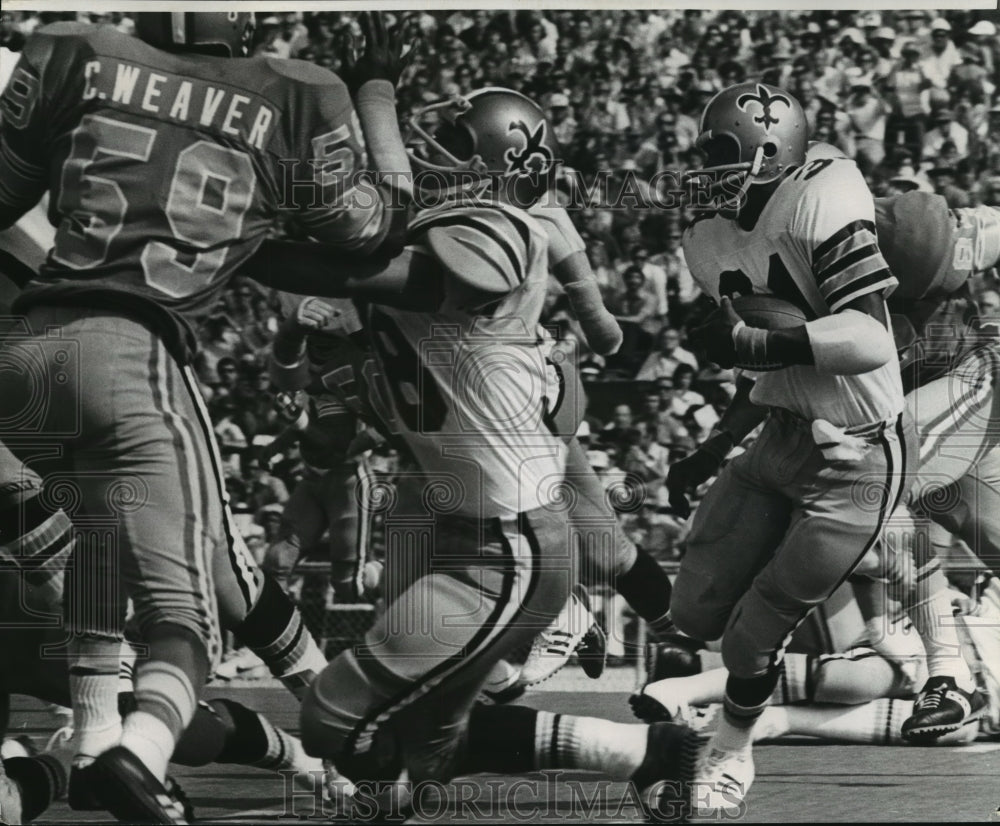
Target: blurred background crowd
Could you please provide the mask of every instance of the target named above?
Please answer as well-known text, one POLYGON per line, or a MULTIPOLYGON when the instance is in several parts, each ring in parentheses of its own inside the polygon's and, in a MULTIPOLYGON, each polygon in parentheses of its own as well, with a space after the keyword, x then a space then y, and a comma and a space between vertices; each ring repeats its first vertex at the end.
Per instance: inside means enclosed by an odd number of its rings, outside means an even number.
MULTIPOLYGON (((979 11, 815 12, 664 11, 496 11, 410 12, 397 18, 419 45, 397 93, 402 123, 430 101, 490 84, 524 91, 546 110, 564 152, 560 194, 577 205, 571 210, 608 305, 626 333, 621 352, 605 360, 588 352, 565 298, 553 281, 544 318, 577 353, 591 402, 580 435, 599 474, 610 484, 627 477, 645 487, 645 505, 623 514, 626 526, 636 540, 666 560, 676 555, 684 526, 671 515, 662 483, 670 465, 704 440, 732 397, 733 377, 688 349, 686 332, 705 314, 705 303, 692 280, 679 242, 690 213, 579 199, 601 177, 643 189, 658 172, 687 170, 700 162, 694 143, 701 109, 719 89, 752 76, 788 89, 802 101, 814 139, 832 143, 857 161, 876 196, 914 189, 939 192, 953 206, 1000 203, 1000 13, 979 11)), ((293 447, 268 470, 254 453, 281 429, 266 371, 266 353, 279 323, 277 299, 249 280, 237 280, 201 331, 203 350, 198 371, 225 457, 232 500, 245 515, 251 544, 263 548, 276 528, 282 504, 307 470, 293 447)), ((313 61, 336 72, 344 43, 361 35, 352 13, 258 13, 256 54, 313 61)), ((35 26, 67 15, 3 12, 0 47, 15 53, 35 26)), ((996 273, 987 273, 976 286, 983 315, 1000 317, 996 273)), ((130 31, 134 24, 125 13, 68 15, 130 31)), ((385 450, 376 460, 390 473, 393 457, 385 450)))

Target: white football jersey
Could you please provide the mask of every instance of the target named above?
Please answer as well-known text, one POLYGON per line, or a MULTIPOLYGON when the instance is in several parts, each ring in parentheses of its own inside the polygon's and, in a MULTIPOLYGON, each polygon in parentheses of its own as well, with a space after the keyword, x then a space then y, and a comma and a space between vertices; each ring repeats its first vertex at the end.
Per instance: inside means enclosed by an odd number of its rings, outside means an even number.
MULTIPOLYGON (((785 178, 769 200, 753 229, 746 231, 735 222, 717 216, 695 221, 684 233, 684 252, 692 275, 702 289, 717 302, 723 295, 771 294, 796 304, 811 318, 831 315, 866 293, 888 294, 897 285, 876 242, 873 199, 855 163, 821 144, 810 150, 805 165, 785 178)), ((903 394, 898 363, 894 358, 890 363, 861 375, 832 375, 805 364, 757 374, 751 400, 761 405, 785 408, 808 420, 825 419, 843 428, 894 419, 903 409, 903 394)))
POLYGON ((392 419, 421 469, 456 494, 449 502, 456 512, 480 518, 509 517, 547 503, 554 496, 565 469, 565 443, 547 426, 547 395, 552 391, 545 358, 539 343, 538 327, 548 279, 546 232, 524 210, 479 201, 422 211, 410 224, 413 253, 433 256, 445 270, 475 279, 477 271, 494 281, 499 274, 510 285, 510 293, 485 307, 465 306, 459 279, 446 279, 446 298, 436 312, 410 312, 383 306, 370 307, 369 326, 392 419))

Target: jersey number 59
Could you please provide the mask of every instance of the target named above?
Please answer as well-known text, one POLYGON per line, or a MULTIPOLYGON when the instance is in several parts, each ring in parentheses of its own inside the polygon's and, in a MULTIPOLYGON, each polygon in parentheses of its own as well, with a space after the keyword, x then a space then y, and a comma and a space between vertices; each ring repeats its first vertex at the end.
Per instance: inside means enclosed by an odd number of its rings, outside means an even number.
MULTIPOLYGON (((141 264, 147 284, 177 299, 195 292, 211 280, 224 263, 229 248, 224 242, 240 237, 244 217, 252 202, 256 179, 249 155, 203 139, 177 153, 165 211, 171 236, 198 251, 181 260, 175 248, 156 240, 147 241, 141 253, 141 264)), ((58 211, 65 216, 57 231, 52 258, 72 269, 91 269, 106 262, 112 244, 123 228, 129 210, 133 210, 132 220, 153 230, 160 208, 152 191, 125 192, 120 182, 101 173, 125 161, 148 163, 157 140, 157 130, 97 115, 86 115, 72 134, 71 151, 63 166, 58 211), (142 210, 149 209, 148 221, 142 210)))

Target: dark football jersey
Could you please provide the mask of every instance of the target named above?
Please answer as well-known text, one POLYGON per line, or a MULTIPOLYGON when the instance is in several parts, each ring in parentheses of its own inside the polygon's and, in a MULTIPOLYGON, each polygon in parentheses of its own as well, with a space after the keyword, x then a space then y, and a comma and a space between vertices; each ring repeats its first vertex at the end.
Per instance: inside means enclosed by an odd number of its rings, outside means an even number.
POLYGON ((248 59, 169 54, 107 27, 58 22, 31 36, 0 103, 3 120, 0 153, 0 210, 8 223, 50 189, 50 219, 57 228, 55 244, 37 278, 29 283, 16 307, 19 312, 36 303, 84 303, 133 312, 154 320, 161 335, 181 345, 181 357, 191 355, 194 327, 212 308, 227 282, 283 217, 291 217, 316 239, 365 253, 383 240, 388 223, 384 204, 371 184, 358 179, 365 163, 360 129, 346 86, 330 71, 306 62, 262 57, 248 59))

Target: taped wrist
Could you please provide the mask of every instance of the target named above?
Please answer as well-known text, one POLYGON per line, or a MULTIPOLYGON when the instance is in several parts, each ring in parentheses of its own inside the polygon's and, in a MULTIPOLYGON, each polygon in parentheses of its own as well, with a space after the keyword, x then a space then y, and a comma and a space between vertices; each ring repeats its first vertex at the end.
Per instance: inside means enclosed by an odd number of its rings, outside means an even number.
POLYGON ((600 355, 609 355, 616 351, 622 342, 623 334, 613 315, 606 309, 597 283, 593 280, 566 283, 564 287, 568 300, 586 335, 588 344, 600 355))
POLYGON ((741 321, 733 329, 732 334, 737 356, 736 363, 741 367, 758 370, 768 370, 783 367, 781 363, 770 359, 768 355, 768 330, 761 328, 748 326, 745 322, 741 321))
POLYGON ((360 120, 371 165, 379 174, 379 183, 387 182, 392 189, 412 195, 412 179, 409 159, 399 132, 396 108, 395 89, 389 80, 375 79, 363 84, 357 92, 355 106, 360 120))

